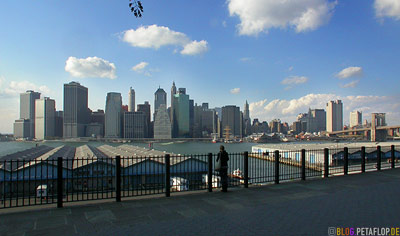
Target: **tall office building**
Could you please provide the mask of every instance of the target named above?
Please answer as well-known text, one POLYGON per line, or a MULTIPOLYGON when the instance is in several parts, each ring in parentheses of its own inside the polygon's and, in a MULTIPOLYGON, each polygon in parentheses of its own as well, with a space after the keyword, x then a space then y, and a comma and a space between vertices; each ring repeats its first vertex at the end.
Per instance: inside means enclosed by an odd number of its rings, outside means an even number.
POLYGON ((245 104, 244 104, 243 121, 244 129, 243 131, 246 137, 252 133, 251 130, 251 122, 249 109, 249 105, 247 101, 247 99, 245 104))
POLYGON ((46 97, 42 99, 37 99, 35 102, 35 138, 41 140, 47 139, 47 138, 56 136, 55 135, 55 130, 56 126, 55 125, 56 117, 55 104, 55 100, 46 97))
POLYGON ((130 112, 134 112, 135 110, 135 91, 131 86, 128 94, 128 100, 129 98, 128 105, 128 111, 130 112))
POLYGON ((151 138, 151 130, 152 130, 150 126, 151 124, 151 109, 150 105, 148 101, 144 101, 146 102, 143 104, 138 104, 137 107, 137 111, 139 112, 143 112, 145 116, 146 119, 145 138, 151 138))
POLYGON ((225 134, 229 133, 230 135, 229 136, 241 137, 242 133, 241 131, 242 127, 241 123, 240 125, 241 119, 241 115, 240 108, 232 105, 228 105, 230 106, 226 106, 222 107, 222 118, 221 125, 222 123, 221 131, 223 136, 228 136, 225 134))
POLYGON ((143 112, 139 111, 137 112, 124 112, 123 117, 123 121, 124 133, 123 137, 127 139, 139 139, 146 138, 147 126, 148 128, 147 122, 147 118, 146 116, 143 112))
POLYGON ((343 105, 340 99, 335 101, 329 101, 326 106, 326 128, 327 132, 329 132, 338 131, 343 129, 343 105))
POLYGON ((250 120, 249 105, 246 99, 246 103, 244 105, 244 109, 243 116, 244 120, 250 120))
POLYGON ((123 114, 122 107, 122 100, 121 93, 109 92, 111 93, 107 93, 106 101, 105 116, 105 137, 108 138, 118 138, 122 137, 122 112, 123 114))
POLYGON ((154 96, 155 96, 154 105, 154 116, 153 120, 155 120, 155 116, 158 109, 159 109, 160 105, 165 105, 163 106, 167 107, 167 95, 165 91, 161 88, 159 87, 155 93, 154 96))
MULTIPOLYGON (((175 125, 175 132, 176 137, 182 137, 182 138, 191 136, 190 135, 190 121, 189 100, 189 95, 188 95, 184 93, 179 93, 174 95, 173 106, 173 110, 175 125)), ((183 92, 182 89, 181 92, 183 92)))
POLYGON ((158 111, 155 116, 154 123, 154 139, 170 139, 172 138, 171 133, 172 129, 171 128, 171 124, 169 116, 167 112, 166 106, 165 104, 161 104, 158 109, 158 111))
POLYGON ((358 126, 362 124, 362 112, 358 111, 352 111, 354 112, 350 112, 350 127, 353 127, 358 126))
POLYGON ((63 111, 56 111, 55 116, 55 137, 63 137, 63 111))
POLYGON ((35 101, 36 99, 40 99, 40 93, 32 91, 33 90, 29 90, 24 93, 20 93, 20 119, 15 121, 14 128, 14 136, 18 138, 34 138, 35 134, 35 101))
POLYGON ((193 99, 189 99, 189 137, 193 137, 194 129, 194 113, 195 115, 194 108, 194 101, 193 99))
POLYGON ((77 82, 71 82, 64 85, 64 97, 63 106, 64 110, 63 127, 63 134, 64 138, 71 138, 84 137, 86 133, 85 128, 89 121, 88 97, 88 89, 77 82))
POLYGON ((177 136, 177 127, 176 120, 174 112, 175 112, 174 105, 174 97, 177 91, 174 81, 173 84, 171 88, 171 100, 170 115, 172 130, 172 136, 173 138, 177 136))

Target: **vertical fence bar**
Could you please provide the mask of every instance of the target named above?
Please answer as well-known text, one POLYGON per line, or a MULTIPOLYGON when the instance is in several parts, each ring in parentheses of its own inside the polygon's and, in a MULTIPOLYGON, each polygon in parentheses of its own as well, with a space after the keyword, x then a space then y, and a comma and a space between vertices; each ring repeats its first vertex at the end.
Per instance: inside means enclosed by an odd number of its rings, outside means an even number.
POLYGON ((344 175, 347 175, 348 173, 348 148, 346 147, 344 147, 344 175))
POLYGON ((326 148, 324 150, 324 177, 327 178, 329 177, 329 150, 330 149, 326 148))
POLYGON ((365 148, 363 145, 361 148, 361 162, 362 160, 361 165, 361 172, 364 173, 365 173, 365 165, 366 161, 365 156, 366 158, 365 152, 365 148))
POLYGON ((394 145, 391 145, 391 167, 392 169, 395 168, 395 149, 394 145))
POLYGON ((279 152, 277 149, 275 152, 275 184, 279 184, 279 152))
POLYGON ((63 178, 62 161, 63 161, 62 157, 58 157, 57 162, 57 208, 62 208, 63 206, 63 178))
POLYGON ((165 187, 165 193, 166 197, 170 197, 170 156, 171 155, 167 154, 165 156, 165 187))
POLYGON ((116 156, 116 202, 120 202, 121 200, 121 158, 120 156, 116 156))
POLYGON ((212 183, 213 185, 212 181, 213 181, 212 177, 212 173, 213 163, 212 158, 213 154, 212 153, 208 153, 208 173, 207 177, 208 183, 207 181, 208 185, 208 192, 212 192, 212 183))
POLYGON ((378 145, 377 148, 377 169, 378 171, 381 170, 381 146, 378 145))
POLYGON ((305 161, 306 157, 305 159, 306 154, 305 151, 306 153, 305 149, 302 149, 301 152, 301 178, 302 180, 306 180, 306 165, 305 161))
POLYGON ((249 161, 248 156, 248 152, 246 152, 248 151, 244 152, 244 187, 247 188, 248 188, 248 179, 249 181, 248 172, 248 165, 249 161))

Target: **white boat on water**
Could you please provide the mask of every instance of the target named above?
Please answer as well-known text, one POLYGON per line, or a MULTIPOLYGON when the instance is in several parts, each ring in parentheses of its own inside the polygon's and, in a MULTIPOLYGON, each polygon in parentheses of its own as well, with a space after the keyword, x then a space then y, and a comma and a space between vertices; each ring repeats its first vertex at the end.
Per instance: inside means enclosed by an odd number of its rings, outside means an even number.
POLYGON ((189 190, 189 182, 188 180, 181 177, 171 177, 170 180, 170 185, 172 190, 179 191, 185 191, 189 190))
POLYGON ((233 178, 242 179, 244 179, 244 176, 242 171, 238 168, 239 169, 234 170, 229 176, 233 178))

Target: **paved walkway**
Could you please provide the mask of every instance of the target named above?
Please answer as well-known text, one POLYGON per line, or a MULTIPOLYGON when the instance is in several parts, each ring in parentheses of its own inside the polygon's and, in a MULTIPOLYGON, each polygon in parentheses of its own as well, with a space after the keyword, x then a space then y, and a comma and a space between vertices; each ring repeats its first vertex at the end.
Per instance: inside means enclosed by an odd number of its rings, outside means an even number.
POLYGON ((123 199, 122 203, 98 201, 68 204, 62 209, 57 209, 54 205, 7 209, 0 210, 0 235, 161 235, 304 235, 328 235, 328 227, 400 227, 400 169, 322 179, 285 183, 260 187, 252 187, 248 189, 238 188, 226 193, 214 191, 213 193, 201 192, 194 192, 190 194, 173 194, 169 199, 161 196, 154 197, 136 198, 132 200, 123 199))

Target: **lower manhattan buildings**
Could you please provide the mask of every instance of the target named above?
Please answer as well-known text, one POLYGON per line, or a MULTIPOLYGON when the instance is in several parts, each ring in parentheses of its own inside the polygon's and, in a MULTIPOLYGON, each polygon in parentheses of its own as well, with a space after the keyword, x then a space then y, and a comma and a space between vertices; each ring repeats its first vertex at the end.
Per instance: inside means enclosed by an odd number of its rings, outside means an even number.
MULTIPOLYGON (((349 126, 352 130, 363 127, 371 127, 370 123, 362 124, 362 111, 355 111, 350 113, 349 125, 343 123, 343 104, 341 100, 329 101, 324 109, 308 109, 308 112, 299 114, 291 126, 277 118, 267 122, 255 117, 250 119, 250 105, 246 100, 242 112, 240 107, 235 105, 227 105, 220 107, 210 108, 209 103, 197 103, 188 96, 186 88, 176 88, 174 82, 171 91, 171 100, 169 108, 167 104, 167 93, 159 86, 154 95, 154 110, 148 100, 138 105, 135 96, 136 92, 140 94, 140 90, 135 92, 131 86, 127 95, 127 106, 123 102, 122 94, 118 92, 110 92, 106 94, 105 110, 91 110, 88 106, 88 88, 77 82, 65 83, 63 89, 64 93, 63 110, 56 110, 56 101, 47 97, 40 98, 41 94, 30 90, 20 94, 20 117, 14 123, 14 138, 27 140, 34 139, 56 139, 60 137, 67 139, 83 138, 110 139, 184 139, 188 138, 201 139, 224 139, 230 141, 240 141, 243 137, 252 138, 265 134, 280 133, 282 137, 289 136, 322 136, 336 135, 330 133, 336 131, 346 132, 349 126)), ((385 123, 380 115, 376 120, 376 128, 385 123)))

